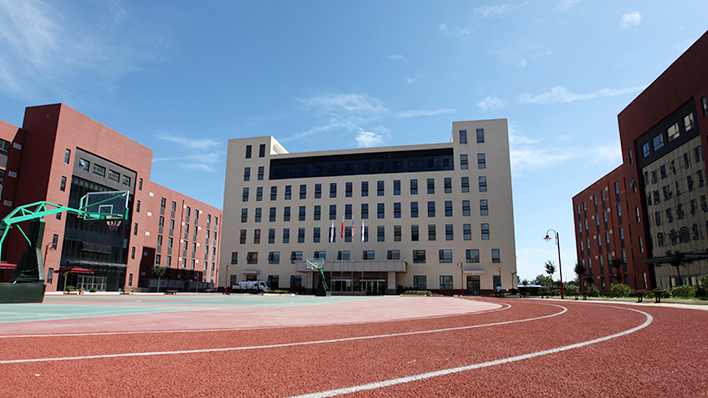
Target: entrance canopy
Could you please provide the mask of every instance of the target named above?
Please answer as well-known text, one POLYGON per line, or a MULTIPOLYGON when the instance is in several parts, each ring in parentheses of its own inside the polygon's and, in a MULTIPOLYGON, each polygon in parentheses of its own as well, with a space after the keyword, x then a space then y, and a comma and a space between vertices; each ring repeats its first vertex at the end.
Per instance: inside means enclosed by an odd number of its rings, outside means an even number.
POLYGON ((94 271, 79 267, 73 266, 75 267, 67 268, 63 268, 55 271, 55 273, 61 273, 82 274, 94 274, 94 271))
POLYGON ((13 264, 5 262, 0 262, 0 270, 13 270, 16 268, 16 264, 13 264))

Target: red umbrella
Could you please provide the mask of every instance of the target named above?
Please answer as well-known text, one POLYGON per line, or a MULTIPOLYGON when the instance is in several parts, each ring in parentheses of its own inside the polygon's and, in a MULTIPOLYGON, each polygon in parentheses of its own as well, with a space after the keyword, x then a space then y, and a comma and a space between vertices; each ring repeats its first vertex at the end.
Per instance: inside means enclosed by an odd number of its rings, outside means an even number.
POLYGON ((68 268, 62 268, 58 270, 55 271, 55 273, 65 273, 86 274, 94 274, 94 271, 79 267, 75 266, 74 267, 68 268))

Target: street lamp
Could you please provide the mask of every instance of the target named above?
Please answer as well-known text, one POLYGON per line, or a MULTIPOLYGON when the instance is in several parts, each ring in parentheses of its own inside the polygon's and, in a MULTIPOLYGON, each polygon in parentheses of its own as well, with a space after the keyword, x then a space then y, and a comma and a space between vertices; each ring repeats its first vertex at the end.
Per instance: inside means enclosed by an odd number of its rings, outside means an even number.
POLYGON ((548 241, 552 240, 549 234, 552 230, 555 234, 555 238, 558 250, 559 267, 560 279, 560 283, 561 299, 564 299, 564 288, 562 274, 561 258, 560 251, 559 235, 558 232, 553 229, 549 229, 547 232, 546 237, 545 235, 544 240, 548 241))

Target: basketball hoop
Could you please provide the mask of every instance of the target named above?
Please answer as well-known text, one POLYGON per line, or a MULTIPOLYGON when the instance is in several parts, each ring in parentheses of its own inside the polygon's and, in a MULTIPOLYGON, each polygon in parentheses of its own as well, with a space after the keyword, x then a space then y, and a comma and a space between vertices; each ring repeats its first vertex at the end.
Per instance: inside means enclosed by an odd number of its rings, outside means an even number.
POLYGON ((109 231, 117 231, 121 223, 121 220, 107 220, 106 222, 108 226, 109 231))

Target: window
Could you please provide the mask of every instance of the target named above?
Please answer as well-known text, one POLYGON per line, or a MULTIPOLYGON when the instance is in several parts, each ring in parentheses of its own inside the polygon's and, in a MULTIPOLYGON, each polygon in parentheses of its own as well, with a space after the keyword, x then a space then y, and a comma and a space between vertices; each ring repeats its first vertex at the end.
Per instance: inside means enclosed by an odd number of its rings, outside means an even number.
POLYGON ((129 187, 131 182, 131 177, 127 176, 124 175, 122 179, 122 184, 129 187))
POLYGON ((434 179, 427 179, 427 193, 430 194, 434 194, 435 192, 435 186, 434 179))
POLYGON ((292 192, 292 186, 290 185, 286 185, 285 188, 285 200, 291 200, 292 192))
POLYGON ((350 182, 346 182, 345 185, 345 196, 348 197, 352 197, 353 191, 352 185, 354 185, 350 182))
POLYGON ((452 201, 445 201, 445 217, 452 217, 453 213, 452 206, 453 208, 452 201))
POLYGON ((424 275, 415 275, 414 278, 414 288, 417 290, 427 290, 427 284, 426 279, 428 278, 424 275))
POLYGON ((459 140, 461 144, 466 144, 467 142, 467 131, 465 130, 459 130, 459 140))
POLYGON ((478 159, 478 169, 486 169, 486 163, 485 154, 479 154, 477 155, 478 159))
POLYGON ((363 197, 367 197, 368 195, 368 182, 366 181, 362 181, 361 186, 361 196, 363 197))
POLYGON ((417 195, 418 193, 418 188, 417 179, 411 179, 410 182, 410 194, 413 195, 417 195))
POLYGON ((84 159, 80 159, 79 162, 79 166, 78 164, 79 169, 83 170, 88 172, 89 170, 90 162, 84 159))
POLYGON ((660 133, 660 134, 654 137, 652 141, 653 148, 655 151, 663 147, 664 145, 663 133, 660 133))
POLYGON ((247 264, 258 264, 258 253, 256 252, 248 252, 247 255, 247 264))
POLYGON ((252 154, 252 147, 251 145, 247 145, 246 147, 245 158, 251 158, 252 154))
POLYGON ((277 186, 272 186, 271 189, 270 200, 273 201, 277 200, 277 186))
POLYGON ((401 204, 399 201, 398 203, 394 203, 394 218, 401 218, 401 204))
POLYGON ((370 218, 368 216, 369 213, 368 204, 362 204, 361 207, 361 217, 362 219, 366 219, 370 218))
POLYGON ((302 252, 300 251, 293 251, 292 250, 290 258, 293 265, 296 260, 302 260, 302 252))
POLYGON ((479 263, 480 261, 479 254, 479 250, 477 249, 467 249, 466 252, 466 262, 469 263, 479 263))
POLYGON ((259 180, 263 180, 264 178, 264 166, 259 166, 258 169, 258 174, 257 179, 259 180))
POLYGON ((101 177, 105 177, 105 173, 106 171, 105 167, 95 164, 93 166, 93 174, 97 175, 101 177))
POLYGON ((378 226, 377 229, 377 241, 380 242, 384 242, 385 240, 385 227, 383 226, 378 226))
POLYGON ((365 260, 375 260, 375 252, 372 250, 365 250, 364 252, 363 250, 362 259, 365 260))
POLYGON ((463 224, 463 239, 466 240, 471 240, 471 224, 463 224))
POLYGON ((260 208, 256 208, 255 211, 255 222, 259 223, 261 222, 262 214, 262 209, 260 208))
POLYGON ((453 227, 454 226, 450 224, 446 224, 445 227, 446 240, 449 241, 450 241, 454 240, 453 227))
POLYGON ((330 198, 336 198, 337 194, 337 183, 331 183, 330 186, 330 198))
POLYGON ((468 193, 469 191, 469 178, 467 177, 461 177, 461 192, 464 193, 468 193))
POLYGON ((315 198, 317 199, 321 198, 321 193, 322 191, 321 184, 315 184, 315 198))
POLYGON ((487 216, 488 214, 488 200, 483 199, 481 200, 480 201, 480 215, 483 216, 487 216))
POLYGON ((705 96, 701 98, 701 103, 703 111, 704 116, 708 116, 708 104, 705 96))
POLYGON ((399 225, 394 225, 394 241, 396 242, 400 242, 401 240, 401 226, 399 225))
POLYGON ((468 200, 463 200, 462 203, 462 215, 465 216, 470 216, 470 201, 468 200))
POLYGON ((377 196, 384 196, 384 181, 377 181, 377 196))
POLYGON ((304 184, 300 185, 300 193, 299 195, 300 199, 306 199, 306 186, 307 185, 304 184))
POLYGON ((337 258, 337 260, 350 260, 350 251, 338 251, 337 258))
POLYGON ((363 233, 362 242, 367 242, 369 241, 368 226, 364 226, 363 229, 364 230, 363 233))
POLYGON ((439 262, 442 263, 452 263, 452 250, 446 249, 442 249, 440 250, 439 251, 439 262))
POLYGON ((417 218, 418 216, 418 202, 411 202, 411 218, 417 218))
POLYGON ((66 183, 67 180, 65 176, 62 176, 61 178, 60 187, 60 191, 65 191, 66 183))
POLYGON ((487 181, 486 176, 481 176, 478 178, 479 184, 479 192, 487 192, 487 181))
POLYGON ((330 205, 329 208, 329 219, 331 220, 335 220, 336 218, 336 205, 330 205))
POLYGON ((290 221, 291 212, 291 208, 289 207, 284 207, 284 216, 283 221, 286 222, 290 221))
POLYGON ((381 219, 385 218, 385 204, 383 203, 378 203, 377 206, 377 218, 381 219))
POLYGON ((425 250, 413 250, 413 262, 416 263, 426 263, 426 254, 425 250))
POLYGON ((243 189, 242 196, 242 200, 243 202, 247 202, 249 199, 249 189, 248 187, 244 187, 243 189))
POLYGON ((452 275, 440 275, 440 289, 452 289, 452 275))
POLYGON ((313 242, 315 243, 319 243, 320 241, 320 229, 319 227, 315 227, 313 230, 313 242))
POLYGON ((394 180, 393 185, 393 192, 395 196, 401 195, 401 181, 399 180, 394 180))
POLYGON ((466 154, 461 154, 460 157, 460 166, 461 170, 467 170, 468 168, 468 155, 466 154))
POLYGON ((694 126, 694 117, 692 112, 690 113, 684 117, 684 130, 687 131, 691 130, 694 126))
POLYGON ((419 241, 419 226, 417 225, 412 225, 411 228, 411 241, 419 241))
POLYGON ((485 224, 481 224, 481 236, 482 240, 489 240, 489 224, 483 223, 485 224))
POLYGON ((257 190, 256 201, 262 201, 263 193, 263 188, 261 187, 257 187, 257 190))
POLYGON ((484 129, 476 129, 477 143, 483 143, 485 142, 484 129))
MULTIPOLYGON (((248 214, 248 210, 247 208, 243 208, 242 210, 241 217, 241 221, 242 223, 246 223, 247 222, 248 214)), ((187 230, 186 229, 185 234, 188 234, 188 227, 187 230)))
POLYGON ((265 157, 266 144, 260 144, 259 149, 259 157, 265 157))
POLYGON ((428 241, 435 241, 436 239, 436 225, 434 224, 429 224, 428 227, 428 241))
POLYGON ((289 228, 284 228, 283 230, 283 234, 282 243, 289 243, 289 236, 290 238, 289 228))
POLYGON ((119 183, 120 179, 120 173, 117 172, 109 169, 108 172, 108 179, 117 183, 119 183))
POLYGON ((304 206, 300 206, 299 209, 299 213, 298 218, 299 216, 299 221, 305 221, 306 219, 306 207, 304 206))
POLYGON ((650 154, 650 145, 648 142, 642 145, 642 149, 643 157, 648 157, 650 154))
MULTIPOLYGON (((261 230, 259 229, 255 229, 254 232, 254 244, 260 244, 261 234, 261 230)), ((207 250, 208 252, 208 247, 207 250)))
POLYGON ((271 207, 269 211, 269 221, 271 222, 275 222, 276 220, 276 209, 275 207, 271 207))
POLYGON ((268 243, 270 244, 274 244, 275 242, 275 229, 269 229, 268 238, 268 243))
POLYGON ((231 264, 237 264, 238 262, 238 252, 232 252, 231 255, 231 264))
POLYGON ((429 203, 428 201, 428 217, 435 217, 435 203, 434 201, 430 201, 429 203))
POLYGON ((492 262, 497 263, 501 262, 500 261, 500 249, 492 249, 492 262))

